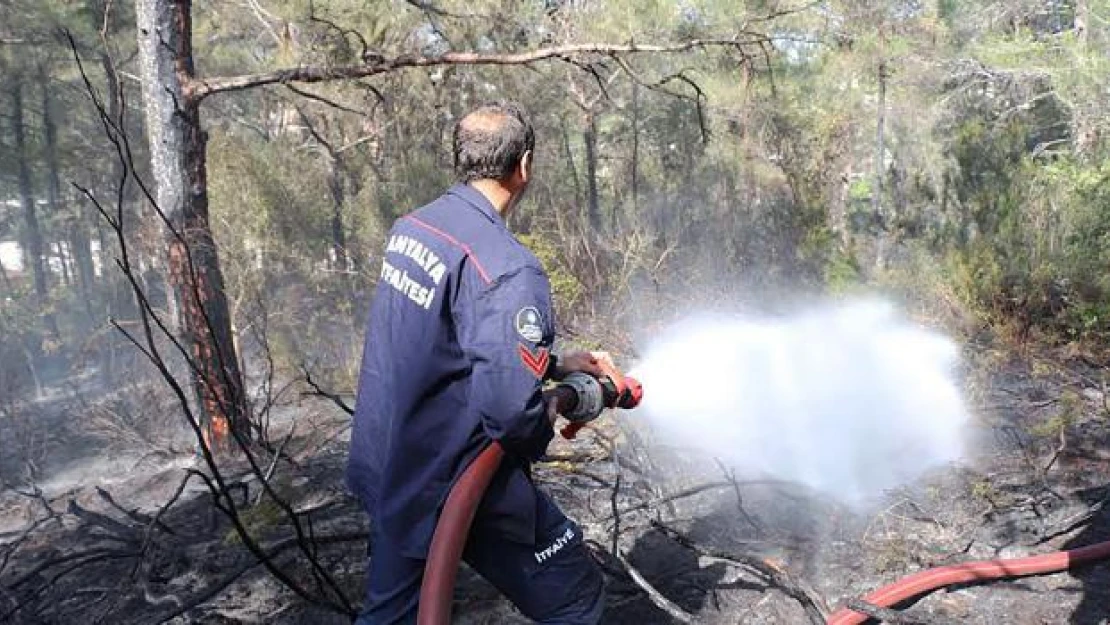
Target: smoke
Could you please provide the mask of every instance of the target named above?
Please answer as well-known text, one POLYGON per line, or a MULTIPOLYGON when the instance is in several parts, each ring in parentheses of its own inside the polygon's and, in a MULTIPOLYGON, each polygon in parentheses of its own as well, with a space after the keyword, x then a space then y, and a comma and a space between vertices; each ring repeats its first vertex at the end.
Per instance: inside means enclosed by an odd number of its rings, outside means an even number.
POLYGON ((645 420, 660 439, 712 456, 739 469, 799 482, 850 504, 860 504, 921 475, 924 471, 961 458, 968 415, 956 378, 958 347, 945 337, 908 322, 886 301, 864 300, 778 319, 702 317, 680 322, 658 338, 632 372, 645 386, 644 404, 631 416, 645 420))

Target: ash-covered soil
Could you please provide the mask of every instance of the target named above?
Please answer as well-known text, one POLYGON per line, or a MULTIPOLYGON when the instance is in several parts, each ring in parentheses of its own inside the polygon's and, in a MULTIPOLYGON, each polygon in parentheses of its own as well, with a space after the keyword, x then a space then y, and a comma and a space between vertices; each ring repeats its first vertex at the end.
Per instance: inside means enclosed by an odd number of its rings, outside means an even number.
MULTIPOLYGON (((967 390, 977 413, 975 454, 960 466, 941 467, 865 510, 848 508, 817 493, 761 475, 729 475, 711 460, 649 440, 651 434, 624 415, 572 442, 559 441, 535 475, 582 526, 609 582, 605 623, 641 625, 674 621, 633 577, 631 570, 696 623, 808 623, 806 612, 792 594, 803 593, 824 611, 922 568, 974 559, 1030 555, 1110 539, 1110 432, 1110 412, 1102 390, 1102 371, 1083 360, 1056 355, 1014 356, 977 354, 967 390)), ((267 560, 266 565, 245 545, 198 475, 181 485, 190 470, 207 471, 182 442, 127 440, 73 426, 82 403, 53 400, 77 436, 100 440, 58 461, 38 456, 35 488, 22 465, 6 457, 4 493, 0 494, 0 623, 347 623, 333 607, 361 601, 368 521, 341 486, 346 441, 345 416, 324 400, 307 398, 282 407, 271 435, 282 456, 258 455, 271 487, 297 516, 301 540, 286 511, 274 503, 241 458, 223 463, 228 495, 219 505, 233 508, 267 560), (292 592, 275 574, 295 584, 305 596, 292 592)), ((1066 573, 938 591, 904 608, 925 620, 976 624, 1110 623, 1110 566, 1102 564, 1066 573)), ((487 583, 463 568, 456 596, 457 623, 526 623, 487 583)), ((55 430, 47 447, 66 451, 66 438, 55 430)))

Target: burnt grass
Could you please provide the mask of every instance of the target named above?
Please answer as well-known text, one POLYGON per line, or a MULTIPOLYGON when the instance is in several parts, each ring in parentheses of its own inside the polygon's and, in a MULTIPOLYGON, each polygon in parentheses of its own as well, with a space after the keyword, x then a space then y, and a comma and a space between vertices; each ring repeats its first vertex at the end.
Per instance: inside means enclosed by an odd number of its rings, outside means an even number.
MULTIPOLYGON (((974 356, 967 392, 976 412, 974 456, 959 466, 943 467, 886 496, 870 510, 852 510, 800 487, 756 476, 726 474, 711 461, 661 445, 628 417, 614 419, 571 442, 558 440, 536 478, 582 526, 607 580, 606 623, 639 625, 674 622, 630 575, 629 565, 666 599, 701 623, 807 623, 805 611, 767 571, 780 570, 829 609, 923 568, 975 559, 1023 556, 1110 540, 1110 421, 1100 370, 1090 359, 1055 353, 1006 355, 984 351, 974 356), (765 568, 737 564, 747 558, 763 563, 765 568)), ((178 491, 188 468, 204 469, 185 439, 155 441, 102 427, 92 433, 72 416, 92 403, 57 400, 36 406, 41 427, 53 425, 31 472, 8 451, 22 449, 12 430, 2 434, 4 491, 0 496, 0 623, 348 623, 350 618, 289 590, 247 549, 200 479, 193 477, 178 491)), ((368 521, 342 485, 346 446, 345 415, 323 399, 307 397, 282 406, 273 426, 273 442, 284 445, 269 484, 296 512, 308 539, 298 542, 288 520, 241 459, 225 458, 222 468, 244 525, 268 555, 269 563, 314 598, 339 603, 329 584, 356 606, 361 601, 368 521), (331 580, 312 570, 310 555, 331 580)), ((945 589, 900 607, 923 622, 1096 624, 1110 622, 1110 566, 1100 564, 1065 573, 945 589)), ((454 613, 458 623, 526 623, 495 590, 464 567, 460 574, 454 613)))

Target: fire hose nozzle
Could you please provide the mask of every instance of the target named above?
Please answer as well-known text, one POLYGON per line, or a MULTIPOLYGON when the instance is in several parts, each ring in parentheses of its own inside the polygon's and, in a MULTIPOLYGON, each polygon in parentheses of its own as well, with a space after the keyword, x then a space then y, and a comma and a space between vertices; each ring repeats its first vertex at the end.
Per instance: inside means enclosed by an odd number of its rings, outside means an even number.
MULTIPOLYGON (((642 400, 643 394, 642 384, 634 378, 626 377, 613 367, 604 366, 605 374, 596 380, 595 384, 601 387, 601 406, 598 411, 602 408, 609 408, 632 409, 638 406, 642 400)), ((561 435, 566 439, 574 439, 578 431, 585 427, 588 420, 569 423, 561 431, 561 435)))
POLYGON ((637 379, 630 377, 625 377, 626 392, 621 398, 616 407, 624 409, 632 409, 637 407, 643 399, 643 390, 642 385, 637 379))

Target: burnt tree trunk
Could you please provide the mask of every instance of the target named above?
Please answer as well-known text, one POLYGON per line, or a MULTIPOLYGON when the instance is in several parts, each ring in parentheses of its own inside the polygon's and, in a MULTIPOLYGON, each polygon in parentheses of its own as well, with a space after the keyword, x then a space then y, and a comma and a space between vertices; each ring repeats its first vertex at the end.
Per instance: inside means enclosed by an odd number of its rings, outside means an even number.
POLYGON ((146 125, 159 208, 167 217, 170 225, 167 235, 169 276, 182 321, 179 330, 194 362, 194 381, 202 422, 210 443, 226 449, 228 428, 246 440, 250 434, 242 376, 234 346, 231 322, 217 251, 209 223, 206 182, 205 135, 201 126, 200 101, 196 94, 191 43, 191 2, 187 0, 139 0, 136 4, 141 77, 146 125))

